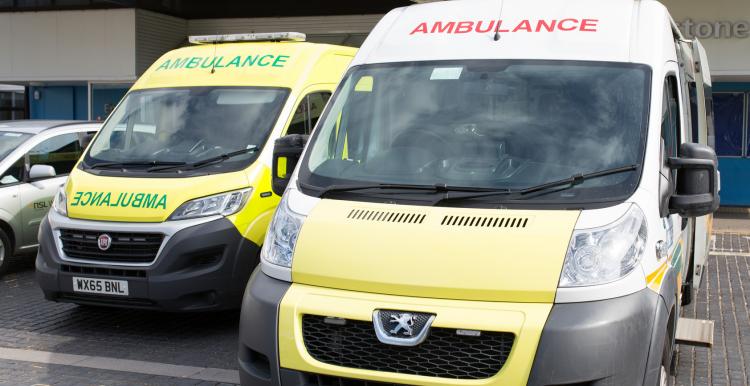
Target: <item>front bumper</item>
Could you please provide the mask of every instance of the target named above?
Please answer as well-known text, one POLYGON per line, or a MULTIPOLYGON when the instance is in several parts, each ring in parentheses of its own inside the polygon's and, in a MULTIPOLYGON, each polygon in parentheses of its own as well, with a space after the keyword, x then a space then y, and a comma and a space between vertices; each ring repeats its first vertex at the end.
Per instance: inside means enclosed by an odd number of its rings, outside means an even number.
MULTIPOLYGON (((67 259, 63 256, 49 219, 45 218, 40 227, 39 246, 36 263, 37 281, 48 300, 81 304, 174 311, 204 311, 234 308, 239 307, 247 280, 258 261, 259 246, 242 237, 233 224, 225 218, 215 219, 175 230, 165 240, 154 263, 143 265, 125 266, 118 264, 67 259), (73 277, 124 280, 128 281, 129 295, 125 297, 84 294, 73 292, 73 277)), ((100 221, 100 232, 108 231, 107 227, 124 226, 100 221)), ((68 227, 75 227, 77 220, 69 220, 68 227)), ((51 212, 51 216, 60 216, 51 212)))
POLYGON ((555 305, 471 302, 402 297, 357 293, 291 284, 268 277, 258 269, 250 280, 244 297, 240 326, 239 361, 242 384, 246 386, 315 386, 344 383, 358 386, 388 384, 431 385, 537 385, 544 386, 572 384, 590 386, 644 384, 655 316, 661 301, 658 295, 647 290, 621 298, 597 302, 555 305), (301 315, 313 314, 363 320, 362 315, 371 316, 373 309, 430 310, 438 315, 433 326, 512 332, 517 335, 514 346, 502 370, 494 377, 476 380, 435 378, 340 367, 317 361, 307 353, 301 334, 301 315))

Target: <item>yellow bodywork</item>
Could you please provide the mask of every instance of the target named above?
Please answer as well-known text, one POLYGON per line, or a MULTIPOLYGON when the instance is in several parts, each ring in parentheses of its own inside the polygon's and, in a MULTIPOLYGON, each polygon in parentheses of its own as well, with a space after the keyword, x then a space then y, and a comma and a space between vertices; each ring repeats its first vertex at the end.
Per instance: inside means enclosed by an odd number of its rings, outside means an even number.
MULTIPOLYGON (((157 60, 139 79, 130 90, 193 87, 282 87, 290 90, 287 103, 294 106, 283 110, 292 112, 281 116, 275 127, 282 126, 284 133, 291 121, 294 109, 308 93, 323 91, 332 92, 356 52, 355 48, 302 42, 240 42, 237 43, 197 45, 170 51, 157 60)), ((257 245, 261 244, 279 198, 271 192, 271 168, 260 158, 243 170, 235 172, 182 178, 142 178, 98 176, 76 168, 71 174, 66 187, 68 215, 72 218, 88 220, 123 222, 163 222, 182 204, 193 199, 250 187, 254 189, 245 207, 237 214, 227 217, 243 236, 257 245)), ((269 138, 264 148, 273 147, 274 138, 269 138)))
POLYGON ((292 285, 282 301, 279 312, 279 357, 283 368, 350 378, 417 385, 526 385, 543 328, 551 311, 570 237, 580 212, 560 210, 540 211, 474 209, 395 205, 322 199, 310 212, 299 235, 292 268, 292 285), (490 378, 478 380, 460 380, 409 375, 341 367, 317 361, 306 351, 301 329, 302 316, 308 314, 371 322, 374 311, 380 309, 400 310, 435 314, 434 327, 504 332, 512 332, 516 337, 510 356, 499 373, 490 378))
POLYGON ((555 297, 562 266, 579 211, 552 210, 548 211, 497 210, 391 205, 323 199, 311 212, 302 228, 296 247, 292 270, 293 283, 374 293, 434 298, 484 301, 552 303, 555 297), (400 215, 422 217, 421 222, 390 221, 383 216, 400 215), (514 226, 497 225, 502 220, 514 226))
POLYGON ((279 354, 281 367, 307 372, 327 374, 341 377, 417 385, 491 385, 520 386, 526 384, 543 328, 552 306, 545 303, 512 303, 465 301, 404 297, 329 289, 293 283, 283 300, 279 312, 279 354), (334 366, 317 361, 306 352, 301 329, 301 317, 306 314, 341 317, 352 320, 371 321, 375 309, 390 309, 432 313, 437 314, 432 326, 437 327, 514 333, 516 337, 511 353, 500 372, 490 378, 479 380, 460 380, 389 373, 334 366))

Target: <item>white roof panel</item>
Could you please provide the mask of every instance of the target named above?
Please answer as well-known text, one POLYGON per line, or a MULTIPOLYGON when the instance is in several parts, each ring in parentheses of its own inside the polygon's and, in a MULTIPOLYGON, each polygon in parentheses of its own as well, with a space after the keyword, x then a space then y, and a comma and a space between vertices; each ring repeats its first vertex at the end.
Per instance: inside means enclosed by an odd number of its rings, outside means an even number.
MULTIPOLYGON (((410 61, 465 59, 540 59, 609 61, 624 62, 631 61, 631 32, 638 23, 638 0, 458 0, 423 4, 397 9, 386 15, 364 44, 353 64, 410 61), (500 41, 494 41, 495 30, 500 31, 500 41)), ((658 12, 664 7, 645 7, 648 12, 658 12)), ((652 5, 657 2, 642 0, 652 5)))

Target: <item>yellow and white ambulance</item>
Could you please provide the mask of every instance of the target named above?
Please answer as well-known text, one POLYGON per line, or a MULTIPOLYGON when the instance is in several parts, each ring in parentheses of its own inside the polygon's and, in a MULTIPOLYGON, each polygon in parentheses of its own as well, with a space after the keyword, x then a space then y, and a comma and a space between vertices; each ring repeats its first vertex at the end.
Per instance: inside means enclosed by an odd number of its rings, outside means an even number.
POLYGON ((304 33, 270 33, 190 37, 193 45, 166 53, 143 74, 111 115, 54 200, 53 209, 40 228, 40 246, 36 264, 38 281, 47 299, 72 303, 182 311, 209 310, 238 307, 248 278, 258 262, 260 246, 279 198, 271 190, 271 160, 274 140, 285 134, 308 135, 355 53, 353 48, 305 42, 304 33))
POLYGON ((709 70, 700 43, 683 38, 664 6, 653 0, 475 0, 438 2, 396 9, 385 16, 366 39, 303 151, 282 138, 273 161, 286 166, 302 155, 291 178, 274 175, 274 187, 286 189, 263 244, 261 263, 247 286, 241 320, 239 363, 243 386, 510 385, 665 385, 675 346, 675 328, 686 293, 699 284, 689 274, 705 262, 707 235, 706 217, 719 206, 716 153, 706 144, 712 126, 709 70))

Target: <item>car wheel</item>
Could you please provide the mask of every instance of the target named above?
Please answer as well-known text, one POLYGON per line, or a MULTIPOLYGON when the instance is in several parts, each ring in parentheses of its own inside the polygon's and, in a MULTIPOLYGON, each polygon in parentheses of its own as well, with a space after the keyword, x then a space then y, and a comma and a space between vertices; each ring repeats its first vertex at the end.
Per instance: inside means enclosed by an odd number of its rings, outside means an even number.
POLYGON ((10 256, 12 252, 11 244, 9 239, 5 232, 0 228, 0 277, 7 271, 8 266, 10 262, 10 256))

